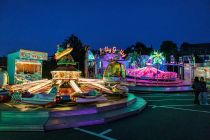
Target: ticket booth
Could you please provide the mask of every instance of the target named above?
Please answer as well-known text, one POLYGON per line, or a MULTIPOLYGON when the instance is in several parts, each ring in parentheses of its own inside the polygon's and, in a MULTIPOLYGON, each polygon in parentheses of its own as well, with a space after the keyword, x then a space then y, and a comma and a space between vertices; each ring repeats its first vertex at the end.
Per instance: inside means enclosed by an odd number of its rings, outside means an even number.
POLYGON ((20 49, 19 51, 12 53, 8 54, 7 68, 8 70, 9 80, 9 84, 18 84, 31 81, 41 80, 42 78, 42 62, 48 58, 48 54, 47 53, 34 51, 20 49))

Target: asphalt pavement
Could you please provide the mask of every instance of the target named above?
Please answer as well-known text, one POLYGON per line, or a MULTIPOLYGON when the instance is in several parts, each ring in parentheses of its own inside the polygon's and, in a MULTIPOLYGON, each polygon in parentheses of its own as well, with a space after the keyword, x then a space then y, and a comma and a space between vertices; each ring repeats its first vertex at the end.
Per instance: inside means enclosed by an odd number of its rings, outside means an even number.
POLYGON ((194 96, 191 94, 175 94, 177 93, 171 94, 155 93, 157 94, 136 94, 136 95, 144 98, 148 103, 147 108, 139 114, 129 118, 123 119, 103 125, 90 126, 78 128, 61 130, 45 132, 0 132, 0 140, 59 140, 69 140, 104 140, 112 140, 116 139, 121 140, 183 140, 205 140, 210 139, 210 105, 194 105, 193 100, 194 96))

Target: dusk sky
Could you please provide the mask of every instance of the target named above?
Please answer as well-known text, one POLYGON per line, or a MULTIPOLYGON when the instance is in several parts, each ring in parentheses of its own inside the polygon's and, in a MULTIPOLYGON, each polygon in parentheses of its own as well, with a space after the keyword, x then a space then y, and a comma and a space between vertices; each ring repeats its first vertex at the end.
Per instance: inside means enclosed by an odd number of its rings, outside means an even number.
POLYGON ((125 48, 133 44, 138 41, 143 43, 148 46, 152 46, 157 50, 163 40, 171 40, 179 45, 183 42, 196 43, 210 43, 210 0, 0 0, 0 55, 5 55, 10 52, 15 51, 21 48, 39 51, 43 51, 48 52, 51 56, 56 50, 56 45, 63 42, 66 38, 72 34, 74 34, 79 37, 84 44, 88 44, 93 48, 98 48, 106 46, 106 45, 111 46, 115 45, 120 48, 125 48))

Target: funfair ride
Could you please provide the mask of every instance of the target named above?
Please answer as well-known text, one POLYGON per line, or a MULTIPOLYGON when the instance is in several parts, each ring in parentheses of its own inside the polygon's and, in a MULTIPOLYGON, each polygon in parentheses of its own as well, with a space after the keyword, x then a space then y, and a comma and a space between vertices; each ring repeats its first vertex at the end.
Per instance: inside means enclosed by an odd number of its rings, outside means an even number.
MULTIPOLYGON (((68 45, 66 49, 59 47, 58 48, 54 58, 57 60, 57 64, 58 66, 55 70, 51 71, 52 76, 52 80, 43 79, 43 80, 36 81, 10 86, 10 91, 15 94, 12 94, 12 101, 25 103, 35 105, 52 105, 56 102, 60 102, 60 101, 81 103, 98 102, 102 102, 107 101, 106 94, 118 94, 127 95, 128 89, 124 86, 120 86, 119 82, 118 80, 118 84, 111 85, 107 86, 105 81, 101 79, 93 79, 81 78, 81 72, 75 68, 76 63, 70 54, 73 49, 69 46, 68 45)), ((117 76, 121 78, 125 78, 125 70, 120 63, 114 62, 106 70, 117 76)))
POLYGON ((126 71, 124 66, 123 64, 119 62, 114 58, 114 59, 109 60, 109 63, 105 70, 103 74, 103 80, 108 83, 109 82, 120 82, 124 80, 126 75, 126 71))
POLYGON ((172 72, 164 71, 159 69, 161 65, 164 65, 165 58, 164 58, 163 54, 157 51, 154 51, 153 53, 146 62, 146 67, 140 68, 131 68, 127 69, 127 81, 131 82, 131 81, 135 82, 139 84, 146 84, 144 83, 151 85, 161 85, 165 86, 173 84, 181 83, 182 81, 177 78, 177 74, 176 72, 172 72))
POLYGON ((94 82, 89 79, 85 79, 81 78, 81 71, 77 70, 74 66, 77 64, 74 61, 74 60, 70 54, 71 53, 73 49, 69 46, 65 49, 59 47, 57 53, 55 54, 55 58, 58 62, 57 63, 58 67, 53 71, 52 72, 51 71, 52 75, 53 84, 58 86, 58 95, 62 98, 67 96, 68 97, 79 103, 93 102, 96 101, 104 101, 108 100, 101 94, 104 92, 108 93, 112 93, 113 92, 95 81, 94 82))
POLYGON ((123 59, 118 55, 120 54, 105 54, 109 57, 106 57, 108 64, 104 71, 103 76, 103 80, 106 85, 115 93, 120 94, 124 96, 127 95, 128 91, 128 89, 127 87, 122 85, 122 82, 124 82, 126 77, 126 70, 123 64, 119 62, 123 59))

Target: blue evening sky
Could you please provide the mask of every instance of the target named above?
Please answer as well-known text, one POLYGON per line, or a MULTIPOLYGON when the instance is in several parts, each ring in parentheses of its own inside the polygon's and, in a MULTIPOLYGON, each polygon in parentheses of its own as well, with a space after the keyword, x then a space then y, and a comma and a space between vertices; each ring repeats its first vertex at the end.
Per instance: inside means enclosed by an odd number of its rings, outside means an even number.
POLYGON ((179 45, 183 42, 196 43, 205 43, 210 42, 210 0, 0 0, 0 55, 5 55, 10 52, 20 49, 20 48, 47 52, 52 55, 55 52, 57 43, 62 43, 65 38, 72 34, 74 34, 79 37, 84 44, 88 44, 93 48, 99 48, 107 45, 111 46, 115 45, 121 48, 125 48, 138 41, 145 43, 148 47, 152 45, 157 50, 163 40, 171 40, 179 45))

